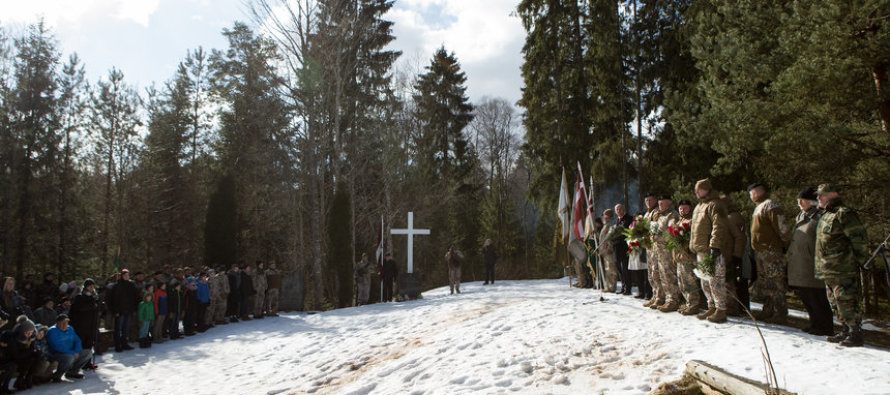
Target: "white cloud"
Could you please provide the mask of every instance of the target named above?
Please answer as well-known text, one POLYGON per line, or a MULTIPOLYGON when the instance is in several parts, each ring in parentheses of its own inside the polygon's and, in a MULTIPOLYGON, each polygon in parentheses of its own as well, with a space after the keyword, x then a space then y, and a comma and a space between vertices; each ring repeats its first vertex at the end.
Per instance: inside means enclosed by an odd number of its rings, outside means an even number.
POLYGON ((12 0, 2 0, 4 10, 3 14, 4 22, 32 23, 39 17, 43 17, 49 25, 54 26, 73 24, 77 25, 83 23, 86 19, 111 17, 136 23, 148 28, 150 16, 157 11, 161 0, 34 0, 30 1, 12 0))
POLYGON ((521 81, 519 68, 521 63, 521 49, 525 36, 520 20, 510 15, 516 8, 517 0, 404 0, 398 2, 386 17, 394 22, 394 34, 397 38, 391 46, 404 52, 407 60, 418 52, 424 60, 422 66, 426 65, 433 52, 443 44, 448 51, 454 52, 468 76, 468 90, 473 101, 487 95, 503 97, 511 101, 519 100, 521 81))

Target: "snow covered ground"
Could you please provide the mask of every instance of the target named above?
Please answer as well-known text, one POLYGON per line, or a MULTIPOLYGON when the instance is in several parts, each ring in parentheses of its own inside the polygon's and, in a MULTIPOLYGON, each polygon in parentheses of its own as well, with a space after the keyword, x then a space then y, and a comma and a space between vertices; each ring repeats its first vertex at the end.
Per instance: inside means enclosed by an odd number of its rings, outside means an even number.
MULTIPOLYGON (((751 322, 732 318, 728 324, 714 324, 642 307, 638 299, 606 293, 604 303, 598 300, 599 291, 569 289, 567 279, 527 281, 500 281, 493 286, 465 282, 462 295, 449 296, 447 287, 425 292, 423 300, 365 306, 314 314, 298 313, 218 327, 193 337, 120 354, 110 353, 100 357, 100 369, 81 381, 38 386, 28 393, 201 394, 453 394, 466 393, 645 394, 662 383, 680 378, 686 362, 695 358, 720 366, 738 374, 764 382, 760 340, 751 322)), ((780 383, 786 389, 802 394, 890 394, 890 351, 871 347, 845 349, 793 328, 768 325, 763 329, 780 383)))

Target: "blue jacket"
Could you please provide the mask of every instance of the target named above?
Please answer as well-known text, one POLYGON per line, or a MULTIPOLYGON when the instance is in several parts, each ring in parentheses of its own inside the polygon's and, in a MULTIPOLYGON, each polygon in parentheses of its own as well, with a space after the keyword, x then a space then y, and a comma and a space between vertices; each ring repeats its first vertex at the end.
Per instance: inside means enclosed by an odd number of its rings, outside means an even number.
POLYGON ((61 353, 74 355, 75 354, 79 354, 82 350, 81 340, 75 332, 73 328, 69 325, 64 332, 55 325, 47 331, 47 340, 49 347, 51 353, 61 353))
POLYGON ((197 298, 200 303, 209 303, 210 299, 210 295, 209 284, 205 283, 197 282, 197 298))

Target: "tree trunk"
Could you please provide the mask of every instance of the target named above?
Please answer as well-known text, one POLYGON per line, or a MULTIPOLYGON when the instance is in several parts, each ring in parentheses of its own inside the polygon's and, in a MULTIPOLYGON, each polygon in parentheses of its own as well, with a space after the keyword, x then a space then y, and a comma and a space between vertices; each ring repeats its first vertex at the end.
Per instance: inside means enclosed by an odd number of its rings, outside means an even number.
POLYGON ((20 197, 19 204, 16 216, 19 221, 15 263, 16 269, 15 274, 17 278, 21 278, 24 271, 24 262, 26 258, 26 245, 29 237, 27 225, 29 221, 31 200, 30 192, 31 174, 30 161, 31 152, 30 147, 26 147, 23 154, 23 164, 21 170, 21 183, 19 186, 20 197))
POLYGON ((888 64, 882 62, 872 66, 872 73, 874 78, 878 100, 878 109, 881 120, 882 127, 882 131, 886 133, 890 132, 890 96, 884 89, 886 74, 888 64))

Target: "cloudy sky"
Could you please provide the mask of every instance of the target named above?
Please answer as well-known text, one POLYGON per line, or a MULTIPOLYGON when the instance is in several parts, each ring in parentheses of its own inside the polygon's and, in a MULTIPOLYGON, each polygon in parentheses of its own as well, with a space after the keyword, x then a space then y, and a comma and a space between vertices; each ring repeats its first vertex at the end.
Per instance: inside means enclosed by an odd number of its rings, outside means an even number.
MULTIPOLYGON (((0 0, 0 25, 18 30, 42 16, 55 34, 65 56, 76 51, 86 65, 90 80, 95 81, 112 67, 123 70, 126 80, 142 89, 153 81, 159 83, 170 78, 188 50, 198 47, 223 49, 226 44, 220 33, 223 28, 231 27, 234 20, 249 21, 243 0, 0 0)), ((396 0, 394 7, 385 17, 393 22, 396 39, 390 47, 403 51, 401 68, 423 67, 437 48, 443 45, 456 55, 468 77, 468 92, 472 101, 477 102, 484 96, 502 97, 514 103, 520 98, 521 79, 519 70, 524 32, 519 19, 511 14, 518 0, 396 0)))

